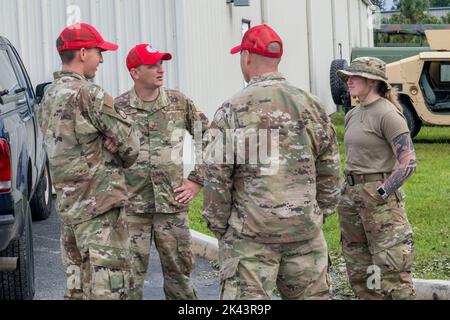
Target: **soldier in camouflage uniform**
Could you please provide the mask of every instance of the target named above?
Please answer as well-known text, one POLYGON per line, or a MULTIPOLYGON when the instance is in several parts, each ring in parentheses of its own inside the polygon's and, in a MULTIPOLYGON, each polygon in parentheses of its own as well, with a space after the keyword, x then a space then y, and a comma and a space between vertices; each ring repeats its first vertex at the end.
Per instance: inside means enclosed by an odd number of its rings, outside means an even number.
POLYGON ((136 280, 135 299, 141 299, 145 275, 147 270, 150 252, 151 237, 153 237, 160 257, 164 278, 164 291, 167 299, 197 299, 196 291, 189 277, 194 268, 195 258, 191 250, 191 238, 187 220, 188 204, 199 191, 203 183, 203 173, 202 166, 198 164, 185 181, 183 178, 182 148, 186 130, 195 138, 196 152, 202 149, 202 137, 208 126, 208 119, 194 104, 190 99, 180 92, 162 87, 164 74, 163 61, 173 58, 169 53, 161 53, 148 44, 140 44, 132 49, 127 58, 127 67, 135 83, 133 88, 115 99, 115 105, 122 112, 137 126, 140 136, 141 149, 137 162, 125 171, 130 203, 127 209, 131 221, 130 230, 132 237, 132 247, 135 253, 133 262, 136 272, 136 280))
POLYGON ((138 136, 127 119, 116 112, 113 105, 113 99, 99 86, 88 80, 94 77, 99 63, 103 62, 102 51, 117 49, 117 45, 105 42, 99 33, 90 25, 82 23, 65 28, 57 39, 57 48, 63 63, 63 70, 54 74, 55 79, 48 89, 42 103, 40 122, 44 134, 53 184, 57 194, 57 207, 61 221, 61 237, 62 257, 67 278, 66 299, 127 299, 132 284, 130 258, 130 246, 124 209, 127 199, 123 168, 131 166, 137 158, 139 150, 138 136), (117 148, 117 152, 113 154, 103 147, 106 138, 111 140, 117 148))
POLYGON ((240 46, 232 49, 231 53, 241 53, 241 67, 245 80, 249 83, 247 87, 222 105, 216 113, 209 132, 209 142, 205 158, 204 215, 210 228, 219 240, 221 299, 270 299, 276 285, 283 299, 329 299, 329 288, 327 278, 328 258, 327 247, 322 230, 324 216, 332 215, 339 198, 339 156, 335 130, 325 110, 315 97, 306 92, 291 85, 278 70, 283 50, 282 40, 269 26, 259 25, 247 31, 240 46), (261 150, 267 148, 268 159, 261 161, 261 150), (260 158, 256 163, 249 160, 257 154, 260 158), (226 151, 225 159, 221 159, 221 150, 226 151), (237 149, 232 147, 237 140, 237 149))
POLYGON ((415 295, 411 274, 414 252, 411 228, 405 210, 404 193, 400 188, 416 169, 416 157, 409 130, 395 91, 389 84, 385 72, 385 63, 379 59, 370 57, 361 57, 354 60, 348 68, 338 71, 338 75, 347 83, 351 95, 358 97, 360 104, 349 112, 345 118, 345 132, 344 141, 346 149, 345 180, 342 190, 342 198, 338 208, 342 237, 342 245, 350 283, 356 295, 362 299, 413 299, 415 295))

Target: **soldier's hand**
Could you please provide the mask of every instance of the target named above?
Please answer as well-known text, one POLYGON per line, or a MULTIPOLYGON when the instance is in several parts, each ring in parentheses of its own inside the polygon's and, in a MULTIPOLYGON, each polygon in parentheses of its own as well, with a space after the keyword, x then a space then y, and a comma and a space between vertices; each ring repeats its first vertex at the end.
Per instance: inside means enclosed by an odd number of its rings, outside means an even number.
POLYGON ((192 181, 185 179, 182 186, 174 190, 176 193, 180 192, 180 194, 179 195, 175 197, 175 200, 181 203, 186 204, 187 204, 197 195, 201 188, 201 185, 198 184, 192 181))
POLYGON ((103 140, 103 145, 106 149, 112 153, 116 153, 118 151, 118 147, 112 139, 107 137, 104 137, 103 140))

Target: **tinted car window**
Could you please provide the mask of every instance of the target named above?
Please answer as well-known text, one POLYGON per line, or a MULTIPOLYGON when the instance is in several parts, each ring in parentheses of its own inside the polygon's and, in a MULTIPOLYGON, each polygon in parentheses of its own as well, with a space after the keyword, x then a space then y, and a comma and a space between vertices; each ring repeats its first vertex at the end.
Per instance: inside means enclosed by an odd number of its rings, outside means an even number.
POLYGON ((13 68, 12 68, 10 60, 8 54, 4 49, 0 49, 0 91, 8 90, 12 94, 14 90, 20 88, 20 86, 17 78, 13 68))
POLYGON ((26 71, 26 69, 21 60, 15 48, 11 48, 12 50, 10 53, 10 58, 14 65, 17 69, 16 70, 19 80, 20 83, 27 93, 29 98, 33 100, 35 97, 33 89, 33 87, 26 71))

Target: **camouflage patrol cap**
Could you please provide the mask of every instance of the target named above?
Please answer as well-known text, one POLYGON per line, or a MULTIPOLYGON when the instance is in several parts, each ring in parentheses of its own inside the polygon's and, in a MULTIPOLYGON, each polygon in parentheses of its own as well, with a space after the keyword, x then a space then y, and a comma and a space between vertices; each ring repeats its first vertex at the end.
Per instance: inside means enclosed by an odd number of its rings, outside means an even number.
POLYGON ((371 57, 360 57, 353 60, 349 66, 343 70, 338 70, 337 74, 342 80, 346 82, 350 76, 358 76, 363 77, 368 79, 377 80, 382 82, 386 84, 386 85, 389 90, 392 86, 387 82, 388 79, 386 75, 386 63, 379 58, 371 57))

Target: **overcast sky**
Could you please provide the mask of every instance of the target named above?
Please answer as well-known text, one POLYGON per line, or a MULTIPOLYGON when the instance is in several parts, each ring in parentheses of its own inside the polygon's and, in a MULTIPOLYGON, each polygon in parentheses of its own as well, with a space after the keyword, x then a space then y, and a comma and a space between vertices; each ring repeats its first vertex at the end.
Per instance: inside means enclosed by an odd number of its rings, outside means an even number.
POLYGON ((385 0, 385 8, 386 10, 390 10, 393 4, 393 0, 385 0))

